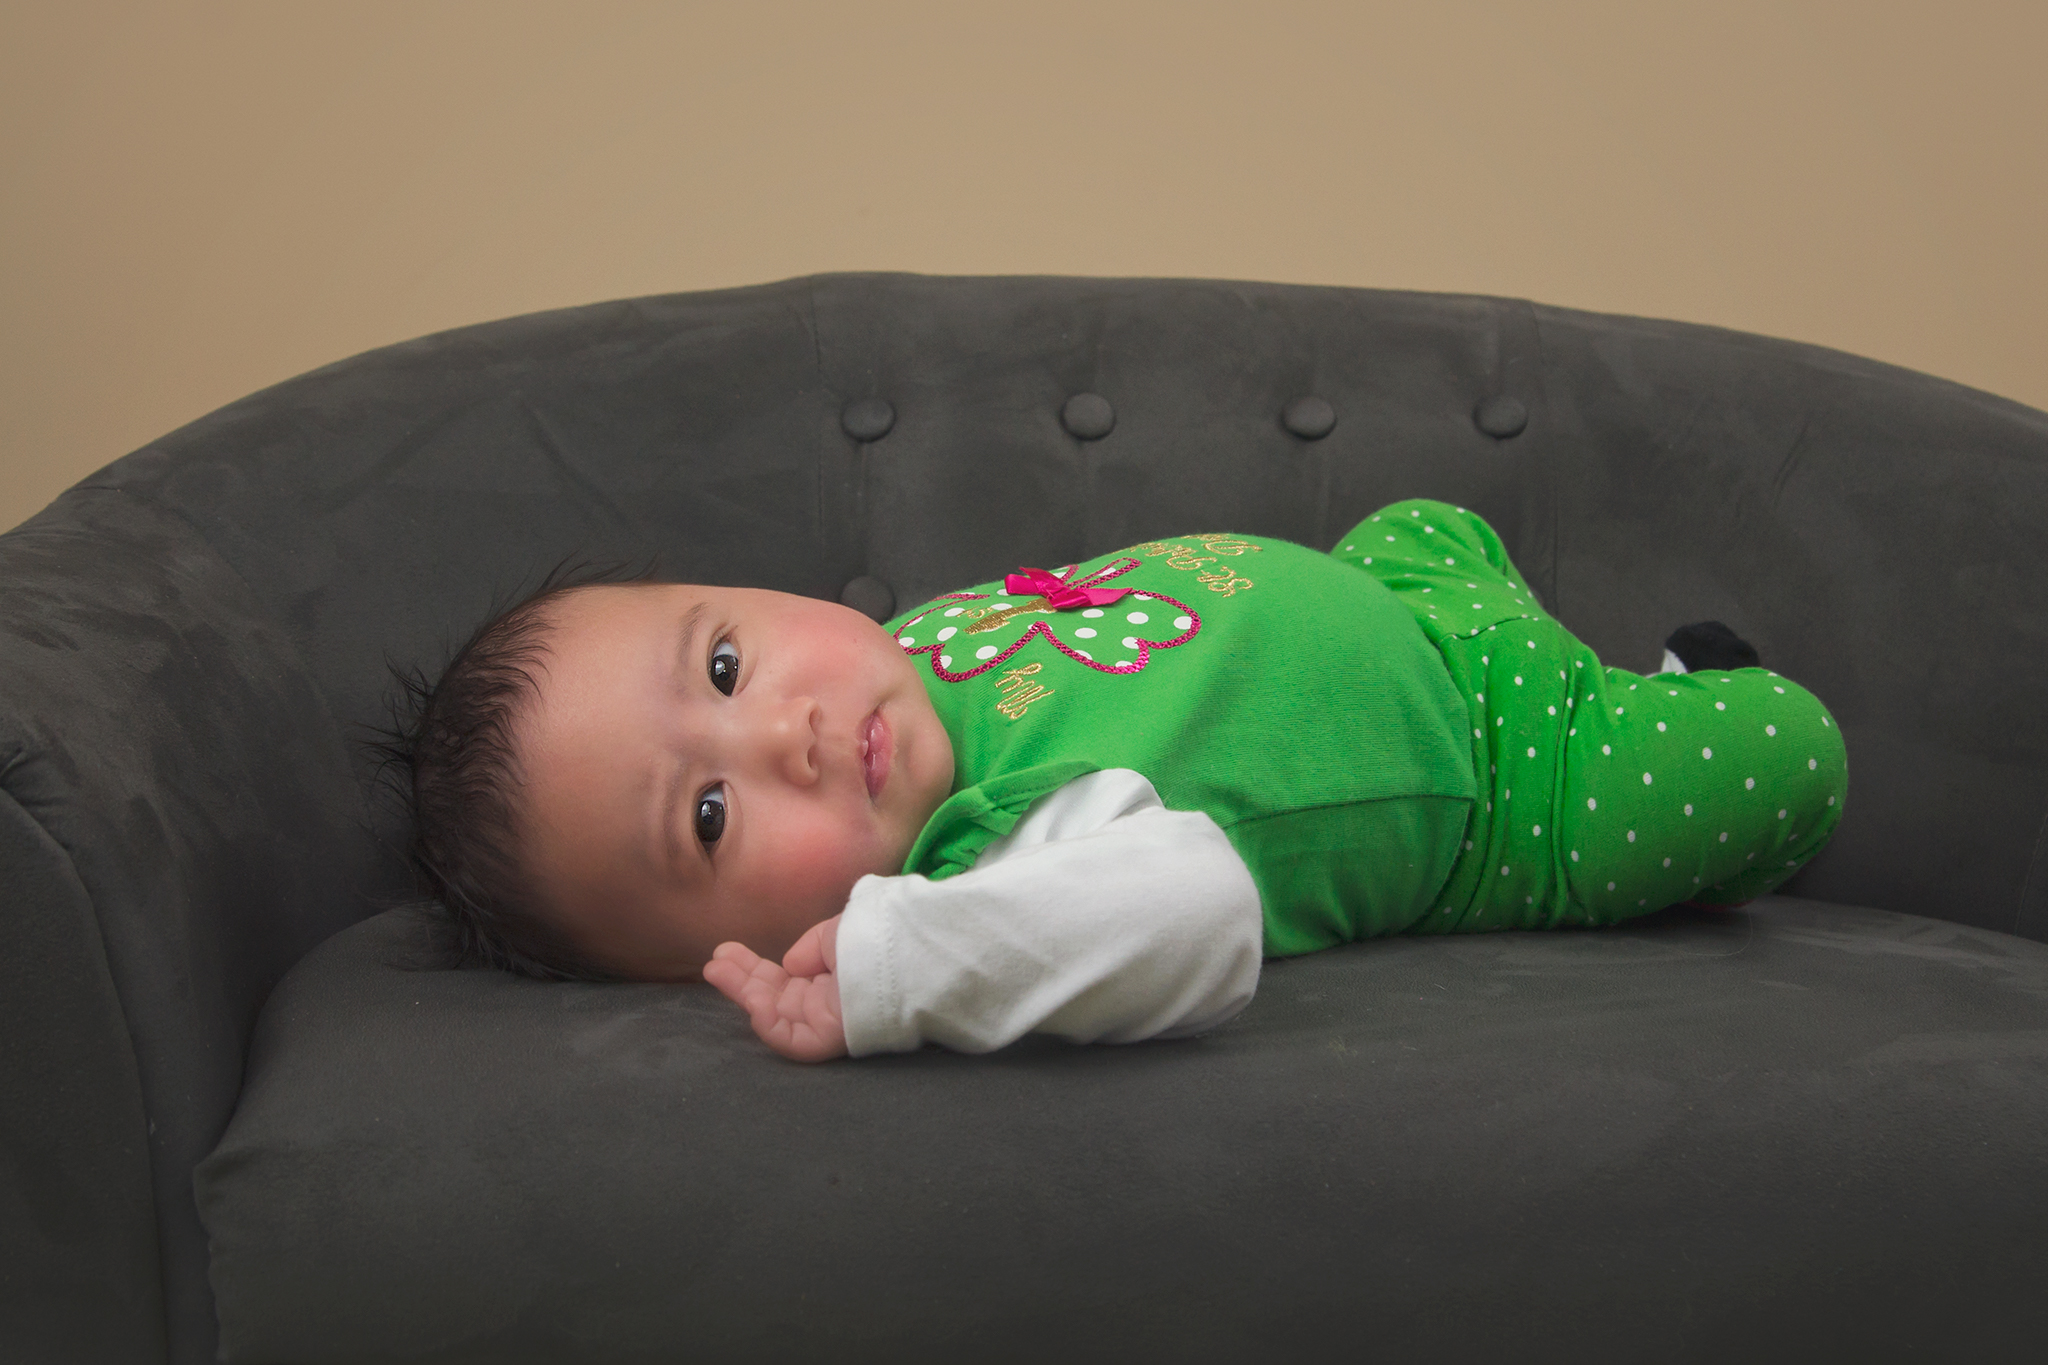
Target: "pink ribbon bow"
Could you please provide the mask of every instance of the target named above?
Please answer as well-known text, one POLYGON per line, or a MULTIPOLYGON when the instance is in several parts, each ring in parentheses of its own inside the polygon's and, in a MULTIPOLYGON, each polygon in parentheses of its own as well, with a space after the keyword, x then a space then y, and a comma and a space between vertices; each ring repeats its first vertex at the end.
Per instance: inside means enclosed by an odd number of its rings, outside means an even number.
POLYGON ((1113 603, 1131 589, 1125 588, 1108 589, 1072 586, 1061 578, 1039 568, 1024 567, 1006 577, 1005 588, 1010 595, 1041 595, 1055 611, 1085 606, 1101 606, 1113 603))

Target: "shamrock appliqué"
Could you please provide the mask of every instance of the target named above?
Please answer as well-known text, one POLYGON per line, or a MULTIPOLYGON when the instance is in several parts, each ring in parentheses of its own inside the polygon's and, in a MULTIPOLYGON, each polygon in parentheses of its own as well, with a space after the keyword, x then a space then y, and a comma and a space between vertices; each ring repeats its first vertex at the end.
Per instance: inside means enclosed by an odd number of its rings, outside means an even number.
POLYGON ((1115 675, 1135 674, 1147 667, 1153 651, 1183 645, 1201 630, 1200 616, 1183 602, 1159 593, 1099 588, 1140 565, 1137 557, 1123 557, 1081 581, 1070 580, 1077 566, 1069 565, 1046 577, 1043 570, 1023 570, 1006 580, 1007 593, 947 593, 901 626, 896 639, 907 654, 929 654, 934 674, 950 682, 962 681, 1002 665, 1035 636, 1044 638, 1063 655, 1084 667, 1115 675), (1026 587, 1039 590, 1025 597, 1026 587))

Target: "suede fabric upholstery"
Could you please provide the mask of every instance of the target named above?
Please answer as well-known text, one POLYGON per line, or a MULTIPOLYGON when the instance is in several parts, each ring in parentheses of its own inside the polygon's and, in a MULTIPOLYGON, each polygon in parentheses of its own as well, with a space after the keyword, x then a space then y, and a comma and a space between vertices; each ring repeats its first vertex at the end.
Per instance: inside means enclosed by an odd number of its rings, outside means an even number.
POLYGON ((1081 1050, 1041 1039, 984 1059, 936 1051, 810 1070, 765 1056, 742 1018, 707 988, 550 986, 487 973, 408 973, 403 911, 351 928, 300 964, 267 1007, 243 1102, 226 1140, 199 1170, 228 1360, 314 1362, 988 1361, 1654 1360, 1671 1362, 2030 1359, 2048 1333, 2042 1212, 2048 1209, 2048 945, 1918 917, 1768 897, 1730 916, 1676 910, 1614 930, 1386 940, 1268 964, 1256 1001, 1235 1021, 1194 1041, 1081 1050))
POLYGON ((2021 1278, 2043 1271, 2038 968, 2048 930, 2048 732, 2036 660, 2048 657, 2048 414, 1841 353, 1735 333, 1480 298, 1216 282, 847 276, 597 305, 493 323, 370 352, 249 397, 115 462, 0 541, 0 1077, 1 1357, 28 1360, 228 1360, 757 1358, 851 1341, 917 1359, 1089 1340, 1130 1347, 1145 1324, 1222 1359, 1313 1337, 1348 1292, 1365 1319, 1409 1288, 1388 1342, 1553 1343, 1619 1359, 1727 1345, 1744 1319, 1800 1340, 2006 1344, 2041 1326, 2021 1278), (1547 606, 1612 663, 1651 668, 1673 625, 1719 617, 1829 703, 1850 748, 1848 811, 1831 848, 1775 900, 1725 922, 1667 917, 1624 936, 1367 946, 1275 970, 1241 1021, 1198 1044, 794 1070, 761 1055, 702 988, 557 988, 384 966, 401 836, 357 741, 386 711, 387 660, 437 666, 483 614, 566 556, 653 562, 664 575, 901 605, 1029 563, 1065 562, 1164 534, 1221 528, 1324 544, 1366 511, 1402 496, 1441 497, 1487 516, 1547 606), (774 1339, 755 1319, 778 1251, 816 1272, 774 1339), (1456 962, 1476 1013, 1449 1021, 1420 1007, 1456 962), (1720 1140, 1685 1146, 1687 1103, 1709 1112, 1720 1140), (1916 1237, 1968 1272, 1933 1281, 1916 1237))

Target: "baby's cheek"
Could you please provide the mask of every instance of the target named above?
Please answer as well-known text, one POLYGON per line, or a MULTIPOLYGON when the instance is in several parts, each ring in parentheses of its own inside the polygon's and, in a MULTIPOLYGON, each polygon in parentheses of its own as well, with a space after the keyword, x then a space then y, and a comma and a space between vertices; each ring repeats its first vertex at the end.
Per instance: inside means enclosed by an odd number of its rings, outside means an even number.
POLYGON ((893 872, 899 869, 889 861, 888 850, 876 846, 869 831, 848 829, 836 821, 814 820, 803 821, 781 851, 777 879, 784 897, 817 908, 823 916, 838 912, 856 880, 871 872, 893 872))

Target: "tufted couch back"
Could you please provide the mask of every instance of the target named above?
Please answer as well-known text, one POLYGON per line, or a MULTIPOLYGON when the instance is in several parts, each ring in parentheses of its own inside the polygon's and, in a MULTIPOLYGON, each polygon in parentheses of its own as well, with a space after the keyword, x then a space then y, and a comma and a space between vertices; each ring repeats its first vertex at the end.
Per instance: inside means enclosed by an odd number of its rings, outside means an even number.
POLYGON ((1025 563, 1066 562, 1160 535, 1221 528, 1324 544, 1369 509, 1404 496, 1432 496, 1475 508, 1496 526, 1546 605, 1610 662, 1647 669, 1673 625, 1719 617, 1831 705, 1850 747, 1851 797, 1835 843, 1788 891, 2048 938, 2048 720, 2039 675, 2048 654, 2048 415, 1959 386, 1830 351, 1702 327, 1587 314, 1511 300, 1218 282, 838 275, 737 290, 620 301, 471 327, 347 359, 231 405, 105 468, 0 543, 0 863, 7 877, 0 1029, 49 1043, 7 1053, 7 1085, 51 1094, 48 1110, 0 1119, 19 1168, 55 1172, 51 1202, 78 1232, 15 1279, 14 1299, 97 1315, 110 1347, 176 1356, 212 1332, 203 1249, 188 1178, 232 1112, 253 1020, 272 984, 310 947, 402 894, 392 816, 366 798, 370 766, 356 742, 385 715, 388 662, 437 664, 491 607, 566 556, 655 561, 666 576, 842 598, 876 614, 1025 563))

